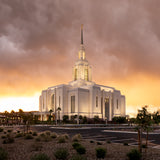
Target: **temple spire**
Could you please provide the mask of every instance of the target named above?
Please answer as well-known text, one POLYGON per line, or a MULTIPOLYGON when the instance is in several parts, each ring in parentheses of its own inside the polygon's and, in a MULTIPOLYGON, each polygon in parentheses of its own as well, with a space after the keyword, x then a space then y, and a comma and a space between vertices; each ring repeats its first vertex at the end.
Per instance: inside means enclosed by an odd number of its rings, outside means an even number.
POLYGON ((81 45, 83 45, 83 24, 81 24, 81 45))

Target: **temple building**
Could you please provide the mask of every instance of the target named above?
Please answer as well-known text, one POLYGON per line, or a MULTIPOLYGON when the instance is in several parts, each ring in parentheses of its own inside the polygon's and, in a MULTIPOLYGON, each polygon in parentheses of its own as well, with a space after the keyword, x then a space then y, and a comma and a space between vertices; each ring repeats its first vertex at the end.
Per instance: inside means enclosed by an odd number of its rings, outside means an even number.
POLYGON ((73 70, 73 77, 72 81, 67 84, 63 84, 55 86, 49 87, 47 89, 43 90, 40 96, 39 101, 39 111, 42 120, 46 120, 48 114, 51 109, 56 118, 57 116, 57 109, 59 108, 61 109, 60 114, 60 119, 62 119, 64 114, 70 117, 73 115, 81 116, 80 115, 92 118, 95 116, 99 116, 99 118, 107 119, 107 120, 111 121, 113 117, 118 116, 125 116, 125 96, 121 95, 120 91, 115 89, 115 88, 97 84, 92 81, 92 69, 87 60, 85 54, 85 50, 83 42, 83 24, 81 27, 81 40, 80 49, 78 55, 78 59, 75 63, 73 70))

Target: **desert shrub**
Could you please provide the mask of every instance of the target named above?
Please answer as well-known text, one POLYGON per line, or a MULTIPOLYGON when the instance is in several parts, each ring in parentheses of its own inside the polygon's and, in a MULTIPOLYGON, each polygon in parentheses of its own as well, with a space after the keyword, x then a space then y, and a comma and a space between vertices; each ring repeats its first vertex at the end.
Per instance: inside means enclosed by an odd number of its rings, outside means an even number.
POLYGON ((100 158, 104 159, 106 155, 106 150, 103 148, 96 148, 96 157, 99 158, 100 158))
POLYGON ((97 142, 97 145, 102 145, 102 143, 101 142, 97 142))
POLYGON ((7 130, 8 133, 12 132, 12 130, 7 130))
POLYGON ((142 148, 147 148, 146 144, 142 144, 142 148))
POLYGON ((127 153, 127 158, 128 156, 129 160, 140 160, 141 158, 141 153, 136 149, 132 149, 131 151, 127 153))
POLYGON ((17 132, 18 133, 20 133, 19 129, 17 132))
POLYGON ((53 132, 51 136, 51 138, 57 138, 57 134, 53 132))
POLYGON ((59 136, 58 139, 58 143, 65 143, 66 141, 64 136, 59 136))
POLYGON ((32 132, 34 133, 31 135, 36 136, 38 135, 37 132, 32 132))
POLYGON ((4 149, 0 147, 0 160, 7 160, 8 154, 6 151, 5 149, 4 151, 4 149))
POLYGON ((30 131, 29 134, 32 134, 32 131, 30 131))
POLYGON ((2 135, 1 138, 4 139, 7 137, 4 135, 2 135))
POLYGON ((36 137, 35 140, 35 141, 40 142, 41 140, 41 138, 40 137, 36 137))
POLYGON ((74 149, 75 149, 80 146, 82 145, 77 142, 74 142, 72 145, 74 149))
POLYGON ((69 155, 68 150, 64 148, 59 148, 54 152, 54 156, 56 157, 56 159, 66 160, 69 155))
POLYGON ((3 128, 0 128, 0 132, 3 132, 3 128))
POLYGON ((68 160, 87 160, 87 158, 82 156, 83 155, 74 155, 68 160))
POLYGON ((72 137, 72 141, 77 142, 80 140, 81 140, 82 137, 81 134, 77 134, 72 137))
POLYGON ((128 143, 126 142, 123 143, 124 146, 128 146, 128 143))
POLYGON ((69 135, 67 134, 62 135, 66 138, 64 139, 69 139, 69 135))
POLYGON ((23 137, 23 133, 19 133, 17 134, 16 134, 15 138, 23 137))
POLYGON ((85 154, 86 152, 86 150, 84 146, 80 145, 81 146, 77 147, 76 148, 77 153, 81 154, 85 154))
POLYGON ((33 136, 30 134, 26 134, 25 137, 26 140, 31 139, 33 139, 33 136))
POLYGON ((6 131, 4 131, 4 134, 6 134, 6 131))
POLYGON ((47 136, 43 137, 43 141, 46 142, 47 142, 51 141, 51 137, 49 135, 45 135, 47 136))
POLYGON ((40 153, 38 154, 37 154, 31 157, 31 160, 50 160, 50 158, 44 153, 40 153))
POLYGON ((43 133, 40 134, 41 137, 45 137, 45 134, 43 133))
POLYGON ((93 139, 92 141, 91 139, 90 143, 94 143, 93 139))
POLYGON ((46 131, 45 134, 49 136, 51 135, 51 132, 50 131, 46 131))
POLYGON ((112 142, 108 140, 107 143, 110 144, 112 142))
POLYGON ((3 142, 3 144, 14 143, 14 139, 9 133, 6 138, 3 142))

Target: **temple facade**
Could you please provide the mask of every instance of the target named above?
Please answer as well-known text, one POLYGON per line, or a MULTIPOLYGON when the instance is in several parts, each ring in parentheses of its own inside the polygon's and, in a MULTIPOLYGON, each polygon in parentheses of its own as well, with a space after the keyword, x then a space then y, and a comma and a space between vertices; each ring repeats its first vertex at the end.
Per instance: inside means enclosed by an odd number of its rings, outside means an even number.
POLYGON ((95 116, 99 116, 101 118, 106 119, 110 121, 113 117, 118 116, 125 116, 125 96, 120 94, 121 92, 112 87, 97 84, 92 81, 92 69, 87 60, 85 54, 85 50, 83 42, 83 26, 81 26, 81 42, 80 49, 78 55, 78 59, 75 63, 73 70, 73 76, 72 81, 67 84, 63 84, 55 86, 49 87, 47 89, 43 90, 39 98, 39 111, 42 120, 46 120, 50 110, 52 110, 52 113, 57 119, 58 109, 60 109, 60 119, 62 119, 64 114, 70 117, 73 115, 81 116, 80 115, 92 118, 95 116))

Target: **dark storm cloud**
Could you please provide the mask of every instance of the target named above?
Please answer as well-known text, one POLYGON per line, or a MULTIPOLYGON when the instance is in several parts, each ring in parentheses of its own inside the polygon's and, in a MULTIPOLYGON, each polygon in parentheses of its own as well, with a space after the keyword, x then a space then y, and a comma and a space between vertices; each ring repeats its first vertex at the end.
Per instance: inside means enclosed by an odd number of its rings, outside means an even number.
POLYGON ((36 86, 38 80, 39 89, 47 85, 47 81, 54 83, 61 79, 67 81, 71 80, 71 68, 76 60, 79 47, 80 35, 80 26, 82 22, 84 25, 84 40, 86 48, 86 52, 87 58, 92 65, 94 70, 93 74, 95 78, 103 79, 102 77, 122 78, 138 73, 150 74, 159 76, 160 64, 159 66, 160 52, 160 29, 160 23, 159 19, 160 11, 160 1, 156 0, 151 1, 149 0, 100 0, 85 0, 87 1, 73 0, 33 0, 0 0, 0 71, 1 85, 5 85, 16 86, 23 83, 27 86, 31 85, 31 83, 36 86))

